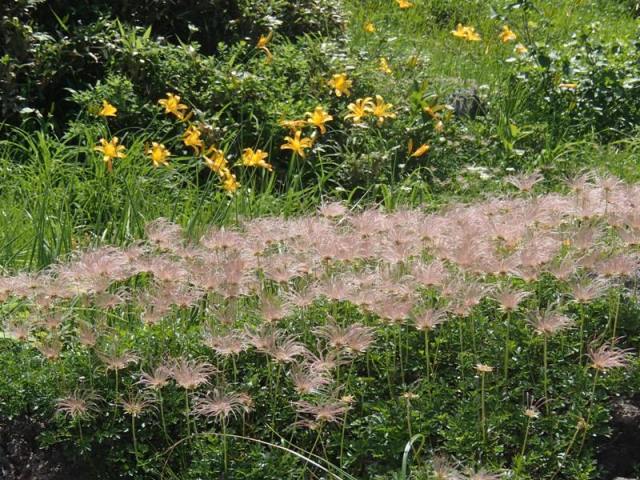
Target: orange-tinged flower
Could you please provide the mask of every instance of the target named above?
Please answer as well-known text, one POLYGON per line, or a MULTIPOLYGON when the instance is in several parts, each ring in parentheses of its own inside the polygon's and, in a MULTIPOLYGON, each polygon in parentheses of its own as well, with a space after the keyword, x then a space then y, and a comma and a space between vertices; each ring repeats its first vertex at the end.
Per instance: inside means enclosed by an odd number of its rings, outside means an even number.
POLYGON ((236 179, 236 176, 228 171, 228 169, 224 172, 223 179, 223 189, 229 193, 233 193, 237 191, 241 185, 236 179))
POLYGON ((285 136, 285 144, 281 145, 281 150, 290 150, 294 153, 298 155, 302 158, 305 158, 305 149, 312 147, 313 142, 311 138, 305 137, 301 138, 302 131, 298 130, 295 133, 293 138, 289 136, 285 136))
POLYGON ((222 177, 225 169, 228 170, 228 163, 226 159, 223 151, 218 149, 214 147, 210 147, 204 156, 204 160, 206 165, 213 171, 222 177))
POLYGON ((151 147, 147 148, 146 154, 149 155, 154 167, 158 167, 164 165, 168 165, 168 159, 171 155, 170 151, 162 144, 153 141, 151 147))
POLYGON ((389 65, 387 59, 383 57, 382 56, 379 60, 379 70, 384 73, 387 74, 392 74, 392 70, 389 65))
POLYGON ((271 62, 273 57, 270 51, 267 46, 271 40, 273 35, 273 31, 271 31, 266 35, 260 35, 256 48, 261 50, 266 54, 266 58, 267 64, 271 62))
POLYGON ((188 111, 188 106, 184 104, 180 103, 181 97, 172 93, 166 93, 167 98, 158 100, 158 103, 165 108, 165 113, 172 114, 180 120, 185 120, 185 112, 188 111))
POLYGON ((307 121, 309 125, 313 125, 319 129, 321 134, 326 133, 326 129, 325 124, 334 118, 326 112, 322 106, 316 106, 313 112, 307 112, 304 114, 308 117, 307 121))
POLYGON ((519 43, 515 45, 514 51, 520 55, 525 54, 528 52, 528 48, 522 44, 520 43, 519 43))
POLYGON ((367 23, 366 21, 363 27, 364 31, 368 33, 373 33, 376 31, 376 27, 375 26, 372 22, 368 21, 367 23))
POLYGON ((458 22, 456 29, 450 33, 456 37, 469 41, 480 41, 481 39, 480 35, 476 32, 474 27, 470 26, 464 26, 458 22))
POLYGON ((194 125, 190 125, 184 133, 183 136, 183 141, 186 146, 193 148, 196 154, 199 154, 204 147, 204 143, 201 138, 201 131, 194 125))
POLYGON ((407 9, 413 7, 413 4, 407 0, 396 0, 397 3, 400 9, 407 9))
POLYGON ((100 139, 100 145, 94 147, 94 150, 99 152, 103 154, 103 161, 106 163, 108 172, 112 172, 112 165, 113 159, 121 159, 126 157, 125 150, 125 146, 119 145, 119 141, 118 137, 114 137, 109 141, 103 138, 100 139))
POLYGON ((361 98, 352 103, 347 106, 348 110, 352 113, 345 115, 344 119, 351 119, 355 123, 360 123, 362 119, 372 113, 373 107, 373 103, 371 97, 364 97, 366 98, 361 98))
POLYGON ((106 100, 102 100, 102 108, 99 112, 98 115, 104 117, 116 117, 117 112, 117 108, 111 104, 106 100))
POLYGON ((499 33, 499 37, 502 43, 507 43, 513 41, 515 41, 517 38, 516 34, 506 25, 504 25, 500 34, 499 33))
POLYGON ((246 166, 255 167, 260 167, 272 172, 273 168, 272 165, 266 162, 268 155, 269 154, 259 149, 255 150, 255 151, 251 148, 244 148, 242 155, 242 165, 246 166))
POLYGON ((427 144, 423 144, 417 148, 411 155, 411 157, 417 158, 422 156, 426 154, 430 150, 430 146, 427 144))
POLYGON ((347 75, 344 72, 339 74, 334 74, 327 84, 334 90, 336 97, 346 96, 350 96, 350 89, 352 85, 352 80, 348 79, 347 75))
POLYGON ((299 119, 301 120, 281 120, 279 121, 279 125, 290 130, 292 133, 303 128, 307 125, 307 120, 303 120, 299 119))
POLYGON ((384 122, 386 118, 396 118, 396 113, 392 112, 393 105, 385 102, 382 96, 376 94, 376 102, 371 111, 372 115, 376 117, 378 126, 381 126, 384 122))

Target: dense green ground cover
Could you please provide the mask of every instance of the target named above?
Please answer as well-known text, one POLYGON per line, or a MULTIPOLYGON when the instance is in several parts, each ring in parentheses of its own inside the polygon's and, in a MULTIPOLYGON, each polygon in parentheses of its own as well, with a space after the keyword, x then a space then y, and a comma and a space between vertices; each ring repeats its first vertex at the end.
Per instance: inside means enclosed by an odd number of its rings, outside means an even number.
POLYGON ((91 459, 106 452, 104 464, 86 474, 99 478, 204 478, 226 471, 227 478, 315 478, 328 468, 337 478, 451 478, 483 469, 510 478, 609 478, 595 457, 607 439, 612 397, 630 397, 640 386, 637 358, 624 356, 625 368, 591 368, 587 348, 638 348, 636 280, 640 80, 637 7, 634 1, 487 1, 415 0, 405 9, 397 1, 210 1, 194 8, 190 2, 53 2, 19 0, 0 6, 0 37, 7 50, 0 59, 0 92, 4 122, 0 127, 0 293, 5 339, 0 340, 0 425, 24 415, 45 425, 39 444, 60 446, 69 458, 91 459), (334 321, 343 328, 360 324, 376 340, 360 355, 342 351, 319 333, 334 321), (290 362, 246 337, 264 323, 307 353, 290 362), (217 366, 207 385, 181 390, 175 359, 195 359, 217 366), (136 403, 141 373, 166 364, 174 380, 161 395, 136 403), (201 396, 227 394, 235 415, 216 414, 211 422, 185 410, 185 394, 190 409, 201 396), (294 219, 336 199, 355 213, 347 220, 255 221, 263 217, 294 219), (97 411, 66 416, 55 409, 77 389, 97 411), (226 279, 238 267, 247 290, 239 297, 203 273, 208 269, 226 279), (184 122, 157 104, 168 92, 178 94, 190 113, 184 122), (118 250, 82 257, 78 251, 108 245, 128 250, 127 267, 111 278, 110 268, 122 261, 118 250), (298 234, 314 223, 337 225, 322 246, 312 234, 302 246, 298 234), (516 312, 505 313, 494 298, 509 288, 526 295, 516 312), (445 210, 441 217, 454 224, 469 224, 470 231, 425 231, 436 218, 422 215, 445 210), (95 147, 117 136, 127 156, 106 162, 95 147), (109 270, 107 285, 90 283, 78 264, 98 269, 102 254, 109 270), (296 128, 313 143, 301 155, 281 147, 296 128), (537 328, 547 309, 573 328, 550 333, 537 328), (241 165, 246 148, 264 151, 271 169, 241 165), (418 288, 421 264, 441 267, 441 281, 418 288), (294 401, 330 406, 336 418, 297 424, 318 411, 294 401), (172 151, 167 165, 154 166, 148 152, 155 141, 172 151), (338 369, 312 373, 313 355, 337 356, 338 369), (226 337, 242 343, 242 353, 226 356, 210 338, 226 337), (282 122, 309 119, 317 107, 333 118, 325 123, 288 126, 282 122), (369 254, 340 251, 341 242, 357 246, 370 236, 377 242, 369 254), (438 329, 416 328, 425 311, 437 312, 438 329), (189 126, 198 130, 203 147, 186 146, 183 133, 189 126), (212 224, 245 232, 239 237, 207 234, 212 224), (458 25, 475 28, 478 41, 451 34, 458 25), (366 97, 372 97, 362 122, 349 116, 366 97), (389 218, 357 213, 370 207, 401 213, 389 218), (352 81, 348 93, 328 84, 339 74, 352 81), (180 234, 169 223, 149 232, 148 224, 161 216, 180 226, 180 234), (362 293, 378 289, 390 300, 363 301, 362 293), (152 314, 164 296, 175 303, 156 318, 152 314), (315 303, 293 307, 307 286, 315 303), (538 170, 544 178, 522 176, 505 182, 507 175, 538 170), (99 115, 105 100, 118 109, 115 116, 99 115), (311 392, 298 388, 301 378, 317 383, 311 392), (149 237, 158 244, 138 250, 138 240, 149 237), (241 187, 231 193, 223 181, 235 178, 241 187), (517 203, 492 204, 491 200, 517 196, 517 203), (566 194, 556 206, 546 192, 566 194), (306 465, 297 455, 315 459, 322 467, 306 465), (248 250, 266 263, 256 265, 246 257, 248 250), (82 341, 82 332, 96 336, 96 345, 82 341), (405 313, 396 315, 382 308, 386 302, 405 313), (375 101, 393 115, 372 111, 375 101), (585 170, 596 174, 569 183, 585 170), (544 256, 523 260, 530 249, 544 256), (580 302, 580 288, 594 295, 580 302), (220 438, 222 431, 245 438, 220 438), (505 24, 516 38, 503 37, 505 24), (473 206, 459 211, 460 200, 473 206), (465 243, 478 251, 460 251, 465 243))

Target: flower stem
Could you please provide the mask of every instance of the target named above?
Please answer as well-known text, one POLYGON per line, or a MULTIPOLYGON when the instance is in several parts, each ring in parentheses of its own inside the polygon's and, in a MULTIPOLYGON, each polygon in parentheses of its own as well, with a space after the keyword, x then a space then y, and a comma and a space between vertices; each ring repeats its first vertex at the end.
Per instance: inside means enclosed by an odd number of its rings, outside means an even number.
POLYGON ((340 448, 339 460, 340 458, 340 468, 343 468, 344 462, 343 463, 344 445, 344 441, 346 429, 347 422, 348 410, 344 414, 342 427, 341 431, 340 448))
POLYGON ((485 400, 485 374, 483 371, 481 374, 481 424, 483 443, 487 444, 486 443, 487 438, 486 429, 486 423, 485 400))
POLYGON ((190 413, 189 398, 188 391, 189 390, 185 389, 185 410, 186 426, 187 436, 188 438, 191 434, 190 423, 190 413))
POLYGON ((228 470, 228 452, 227 445, 226 424, 226 418, 223 418, 222 422, 223 444, 223 452, 224 470, 225 474, 228 470))
POLYGON ((544 335, 543 338, 543 386, 545 403, 545 407, 547 414, 549 413, 548 394, 548 339, 546 335, 544 335))
POLYGON ((531 419, 531 417, 528 417, 526 426, 525 433, 521 450, 520 455, 522 458, 524 455, 528 439, 530 427, 531 419))
POLYGON ((163 433, 168 444, 170 444, 171 443, 168 435, 166 425, 164 413, 163 403, 163 399, 162 394, 160 390, 157 390, 158 399, 159 407, 160 412, 161 424, 163 431, 163 433))
POLYGON ((136 460, 136 463, 139 463, 139 456, 137 439, 136 434, 135 415, 131 415, 131 427, 133 443, 134 448, 134 452, 136 460))
POLYGON ((508 379, 508 374, 510 351, 510 331, 511 311, 509 310, 506 317, 505 324, 505 338, 504 361, 504 382, 506 386, 508 379))

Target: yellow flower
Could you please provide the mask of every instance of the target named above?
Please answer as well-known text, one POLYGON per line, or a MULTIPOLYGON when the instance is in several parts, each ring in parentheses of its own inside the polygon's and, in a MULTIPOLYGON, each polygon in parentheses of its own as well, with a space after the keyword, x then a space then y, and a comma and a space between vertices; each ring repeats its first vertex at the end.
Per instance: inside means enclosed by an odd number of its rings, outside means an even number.
POLYGON ((303 128, 307 125, 307 121, 305 120, 280 120, 279 125, 290 130, 292 132, 294 132, 303 128))
POLYGON ((482 374, 489 373, 493 372, 494 368, 494 367, 485 364, 477 363, 475 367, 477 372, 482 374))
POLYGON ((331 79, 328 83, 330 87, 334 89, 336 97, 341 97, 342 95, 349 96, 351 92, 350 93, 350 89, 352 85, 352 81, 348 78, 346 74, 342 73, 338 74, 334 74, 331 79))
POLYGON ((168 165, 168 157, 172 155, 169 150, 162 144, 153 141, 151 147, 147 148, 146 152, 150 157, 154 167, 158 167, 162 165, 168 165))
POLYGON ((574 90, 578 87, 577 83, 561 83, 557 86, 561 89, 570 90, 574 90))
POLYGON ((396 0, 396 1, 398 4, 399 8, 404 9, 410 8, 414 5, 407 0, 396 0))
POLYGON ((386 58, 382 57, 379 60, 379 70, 384 73, 387 74, 392 74, 392 71, 390 67, 386 58))
POLYGON ((517 53, 521 55, 526 53, 528 52, 528 48, 522 44, 521 43, 517 43, 514 49, 514 51, 517 53))
POLYGON ((439 133, 442 133, 444 130, 444 122, 443 124, 442 120, 439 120, 435 123, 434 127, 435 131, 439 133))
POLYGON ((502 28, 502 32, 498 35, 502 43, 507 43, 511 41, 515 41, 517 38, 516 34, 506 25, 505 24, 502 28))
POLYGON ((410 156, 416 158, 420 157, 426 154, 430 150, 430 146, 427 144, 423 144, 415 150, 410 156))
POLYGON ((373 116, 377 117, 378 126, 381 126, 386 118, 395 118, 396 114, 391 111, 393 105, 389 103, 385 103, 383 97, 379 95, 376 95, 376 101, 373 107, 371 112, 373 116))
POLYGON ((102 108, 99 112, 98 115, 104 117, 116 117, 117 112, 117 108, 111 104, 106 100, 102 100, 102 108))
POLYGON ((372 22, 368 21, 367 23, 366 21, 363 27, 364 31, 368 33, 373 33, 376 31, 376 27, 375 26, 372 22))
POLYGON ((301 138, 302 131, 298 130, 295 133, 293 138, 289 136, 285 136, 285 144, 281 145, 281 150, 290 150, 296 154, 298 154, 301 158, 305 158, 305 149, 312 147, 313 142, 311 138, 305 137, 301 138))
POLYGON ((371 97, 357 99, 354 103, 349 104, 347 107, 351 113, 344 116, 345 120, 350 119, 355 123, 360 123, 364 117, 368 116, 372 111, 373 107, 373 103, 371 97))
POLYGON ((174 115, 180 120, 184 120, 185 116, 184 112, 188 111, 188 106, 184 104, 180 103, 181 97, 172 93, 166 93, 167 99, 161 99, 157 102, 165 108, 165 113, 169 113, 174 115))
POLYGON ((242 157, 242 165, 247 166, 256 167, 260 167, 272 172, 273 168, 272 165, 266 162, 268 155, 269 154, 259 149, 255 151, 251 148, 247 148, 243 150, 242 157))
POLYGON ((480 41, 481 39, 480 35, 476 32, 474 27, 470 26, 464 26, 461 24, 459 22, 455 30, 451 32, 455 37, 464 39, 468 41, 480 41))
POLYGON ((313 112, 306 112, 305 114, 308 118, 307 123, 316 127, 319 129, 321 134, 326 133, 326 129, 325 124, 334 118, 326 112, 322 106, 316 106, 313 112))
POLYGON ((112 163, 113 159, 121 159, 126 157, 126 154, 124 152, 126 146, 118 145, 119 141, 118 137, 114 137, 109 141, 103 138, 100 139, 100 145, 94 147, 94 150, 99 152, 103 154, 103 161, 106 163, 108 172, 112 172, 112 163))
POLYGON ((223 189, 229 193, 233 193, 237 191, 240 186, 236 179, 236 176, 230 172, 228 168, 223 169, 221 177, 223 184, 223 189))
POLYGON ((224 152, 214 147, 210 147, 204 156, 204 160, 206 165, 213 171, 222 177, 225 169, 228 170, 228 163, 225 157, 224 152))
POLYGON ((271 62, 272 58, 273 58, 271 53, 267 47, 267 46, 271 40, 273 35, 273 31, 269 31, 268 35, 261 35, 255 48, 262 50, 266 55, 266 59, 267 63, 271 62))
POLYGON ((193 148, 196 154, 199 154, 202 149, 204 149, 204 143, 201 138, 201 131, 194 125, 190 125, 184 133, 183 136, 183 141, 186 146, 193 148))

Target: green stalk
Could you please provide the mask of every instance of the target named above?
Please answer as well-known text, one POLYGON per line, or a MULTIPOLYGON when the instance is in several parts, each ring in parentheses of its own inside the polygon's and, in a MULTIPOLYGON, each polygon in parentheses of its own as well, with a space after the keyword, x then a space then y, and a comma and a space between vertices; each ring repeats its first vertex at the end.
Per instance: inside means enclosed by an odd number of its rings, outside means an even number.
POLYGON ((429 342, 429 330, 430 329, 426 328, 424 334, 425 351, 426 369, 426 376, 428 383, 430 380, 430 363, 429 342))
POLYGON ((620 292, 616 291, 616 301, 615 306, 613 323, 612 330, 612 337, 611 342, 615 344, 617 326, 619 314, 621 299, 621 297, 620 292))
POLYGON ((531 421, 531 417, 527 417, 527 421, 524 438, 520 454, 521 457, 525 456, 524 455, 528 439, 531 421))
POLYGON ((190 423, 190 413, 189 398, 188 391, 189 390, 185 389, 185 412, 186 424, 187 436, 188 438, 191 434, 190 423))
POLYGON ((139 456, 137 439, 136 434, 135 415, 131 415, 131 427, 133 443, 134 448, 134 452, 136 460, 136 463, 139 463, 139 456))
POLYGON ((170 440, 167 431, 164 413, 163 402, 163 398, 160 390, 158 389, 157 391, 159 407, 160 412, 161 424, 163 431, 164 437, 168 444, 170 444, 170 440))
POLYGON ((505 322, 505 340, 504 363, 504 380, 505 386, 508 382, 508 373, 510 353, 510 346, 509 348, 510 340, 510 332, 511 310, 508 310, 505 322))
POLYGON ((410 400, 406 398, 406 418, 409 436, 410 439, 413 438, 411 420, 411 415, 410 400))
POLYGON ((348 412, 348 409, 347 409, 343 418, 343 422, 341 430, 340 447, 339 460, 340 458, 340 468, 343 468, 344 463, 343 459, 344 449, 344 441, 346 429, 348 412))
POLYGON ((481 371, 481 426, 483 442, 485 445, 487 440, 486 423, 485 399, 485 373, 481 371))
POLYGON ((579 306, 579 323, 580 321, 579 330, 579 343, 580 341, 579 350, 579 365, 582 366, 584 350, 584 331, 586 318, 585 317, 584 305, 580 301, 579 306))
POLYGON ((402 326, 398 324, 397 341, 397 346, 398 350, 399 362, 401 377, 402 385, 405 385, 405 381, 404 364, 402 354, 402 326))
POLYGON ((545 403, 545 407, 547 414, 549 414, 548 393, 548 340, 547 335, 543 335, 543 386, 545 403))
POLYGON ((224 470, 225 474, 228 470, 228 452, 227 445, 226 424, 226 417, 224 417, 222 421, 223 444, 223 452, 224 470))

